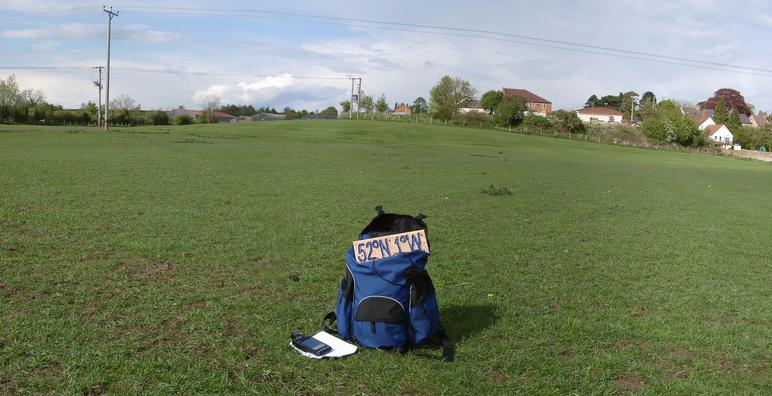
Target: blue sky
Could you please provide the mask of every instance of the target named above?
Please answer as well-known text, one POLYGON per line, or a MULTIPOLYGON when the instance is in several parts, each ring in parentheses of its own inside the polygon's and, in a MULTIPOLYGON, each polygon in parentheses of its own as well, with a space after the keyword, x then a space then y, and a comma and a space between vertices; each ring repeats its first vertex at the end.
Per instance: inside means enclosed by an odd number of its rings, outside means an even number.
MULTIPOLYGON (((356 1, 317 2, 288 0, 280 2, 192 1, 128 1, 112 4, 121 13, 114 21, 112 98, 123 93, 132 97, 145 108, 198 107, 203 96, 214 95, 229 103, 320 109, 346 98, 351 85, 347 80, 309 78, 362 76, 366 93, 376 96, 384 94, 389 102, 411 102, 418 96, 428 97, 428 90, 444 73, 469 79, 479 92, 506 87, 526 88, 553 101, 556 108, 579 108, 590 95, 651 90, 659 97, 693 102, 704 100, 720 87, 738 88, 758 110, 772 110, 772 72, 739 73, 638 60, 489 39, 436 34, 413 28, 375 28, 357 23, 251 13, 256 10, 480 29, 659 54, 771 70, 768 42, 772 41, 772 4, 764 1, 679 0, 666 2, 621 1, 523 2, 504 1, 476 2, 448 1, 371 3, 356 1), (131 7, 216 8, 239 11, 145 10, 131 7), (129 69, 208 73, 204 75, 136 72, 129 69)), ((106 17, 101 11, 102 1, 0 0, 0 66, 93 66, 105 64, 106 17)), ((0 70, 0 78, 15 72, 22 87, 43 89, 50 101, 73 107, 96 98, 89 71, 0 70)))

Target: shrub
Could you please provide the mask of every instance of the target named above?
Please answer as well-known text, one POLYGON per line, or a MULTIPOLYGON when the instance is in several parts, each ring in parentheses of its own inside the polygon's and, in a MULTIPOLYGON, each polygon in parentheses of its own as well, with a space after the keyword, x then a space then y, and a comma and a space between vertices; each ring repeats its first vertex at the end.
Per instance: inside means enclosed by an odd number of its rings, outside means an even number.
POLYGON ((194 118, 187 114, 182 114, 175 117, 174 122, 175 125, 189 125, 194 123, 194 118))
POLYGON ((529 126, 538 127, 548 128, 548 127, 552 126, 552 123, 548 117, 540 116, 536 114, 532 111, 528 111, 525 116, 523 120, 524 124, 529 126))
POLYGON ((555 120, 555 127, 559 132, 564 133, 572 133, 576 134, 585 132, 585 127, 581 120, 578 117, 575 112, 571 111, 558 110, 552 115, 555 120))
POLYGON ((526 105, 524 99, 519 96, 504 96, 500 103, 496 106, 493 117, 499 126, 513 126, 519 124, 523 120, 526 109, 526 105))
POLYGON ((169 117, 167 113, 162 111, 156 110, 157 111, 152 111, 145 114, 146 123, 152 125, 169 125, 169 117))
POLYGON ((702 146, 705 142, 705 138, 701 131, 697 129, 693 122, 681 113, 680 109, 672 100, 667 100, 657 104, 652 115, 643 122, 642 128, 646 136, 656 141, 671 143, 677 143, 684 146, 702 146))

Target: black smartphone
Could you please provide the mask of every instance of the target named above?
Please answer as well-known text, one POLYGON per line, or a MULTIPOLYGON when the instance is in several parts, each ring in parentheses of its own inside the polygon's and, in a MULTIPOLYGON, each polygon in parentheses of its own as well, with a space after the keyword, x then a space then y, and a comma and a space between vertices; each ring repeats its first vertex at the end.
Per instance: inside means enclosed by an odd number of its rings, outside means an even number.
POLYGON ((306 337, 299 333, 292 333, 292 341, 293 345, 302 350, 309 353, 319 356, 323 355, 331 351, 332 349, 330 346, 312 337, 306 337))

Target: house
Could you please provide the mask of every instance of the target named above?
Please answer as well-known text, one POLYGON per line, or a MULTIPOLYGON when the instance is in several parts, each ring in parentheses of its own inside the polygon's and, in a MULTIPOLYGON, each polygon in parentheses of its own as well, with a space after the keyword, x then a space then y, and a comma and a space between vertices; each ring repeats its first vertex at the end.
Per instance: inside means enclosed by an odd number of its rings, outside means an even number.
POLYGON ((704 130, 705 136, 711 141, 724 144, 726 146, 732 146, 733 139, 733 135, 725 125, 721 124, 714 124, 707 126, 704 130))
POLYGON ((279 114, 262 112, 254 115, 250 117, 247 117, 252 121, 270 121, 283 120, 287 117, 283 114, 279 114))
POLYGON ((750 117, 744 114, 739 114, 740 121, 742 126, 746 126, 750 127, 754 125, 753 124, 750 117))
POLYGON ((410 107, 406 105, 403 105, 399 106, 394 110, 392 114, 397 115, 408 115, 412 114, 412 111, 410 107))
POLYGON ((619 111, 615 109, 607 107, 590 107, 581 109, 575 111, 579 119, 585 122, 598 122, 621 123, 623 114, 619 111))
POLYGON ((480 101, 468 101, 463 103, 459 109, 460 112, 463 113, 476 112, 483 113, 487 114, 487 110, 483 109, 480 104, 480 101))
POLYGON ((752 126, 757 127, 764 127, 771 124, 768 120, 768 114, 764 112, 760 112, 756 115, 750 116, 750 120, 752 124, 752 126))
POLYGON ((699 130, 705 130, 708 126, 715 125, 716 125, 715 121, 710 116, 706 116, 706 117, 697 118, 697 119, 692 118, 699 130))
MULTIPOLYGON (((196 119, 200 117, 204 110, 198 110, 186 109, 180 106, 180 108, 167 112, 172 119, 180 115, 186 114, 196 119)), ((215 111, 210 116, 213 122, 222 123, 228 123, 237 121, 237 118, 234 116, 223 112, 215 111)))
POLYGON ((507 96, 520 96, 525 100, 527 108, 538 114, 545 115, 552 112, 552 102, 549 101, 525 89, 506 88, 502 88, 503 94, 507 96))

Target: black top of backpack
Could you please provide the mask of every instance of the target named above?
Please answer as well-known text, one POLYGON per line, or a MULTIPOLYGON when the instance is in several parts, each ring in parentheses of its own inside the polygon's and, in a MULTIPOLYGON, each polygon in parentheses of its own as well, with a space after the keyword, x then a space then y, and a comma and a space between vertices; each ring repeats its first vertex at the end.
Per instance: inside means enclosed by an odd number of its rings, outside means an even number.
POLYGON ((400 233, 415 231, 423 229, 426 234, 427 242, 428 240, 428 228, 426 224, 423 220, 426 216, 420 212, 417 216, 412 216, 408 215, 391 213, 385 213, 382 206, 378 205, 375 209, 378 213, 374 219, 363 229, 360 235, 368 234, 371 238, 400 233))

